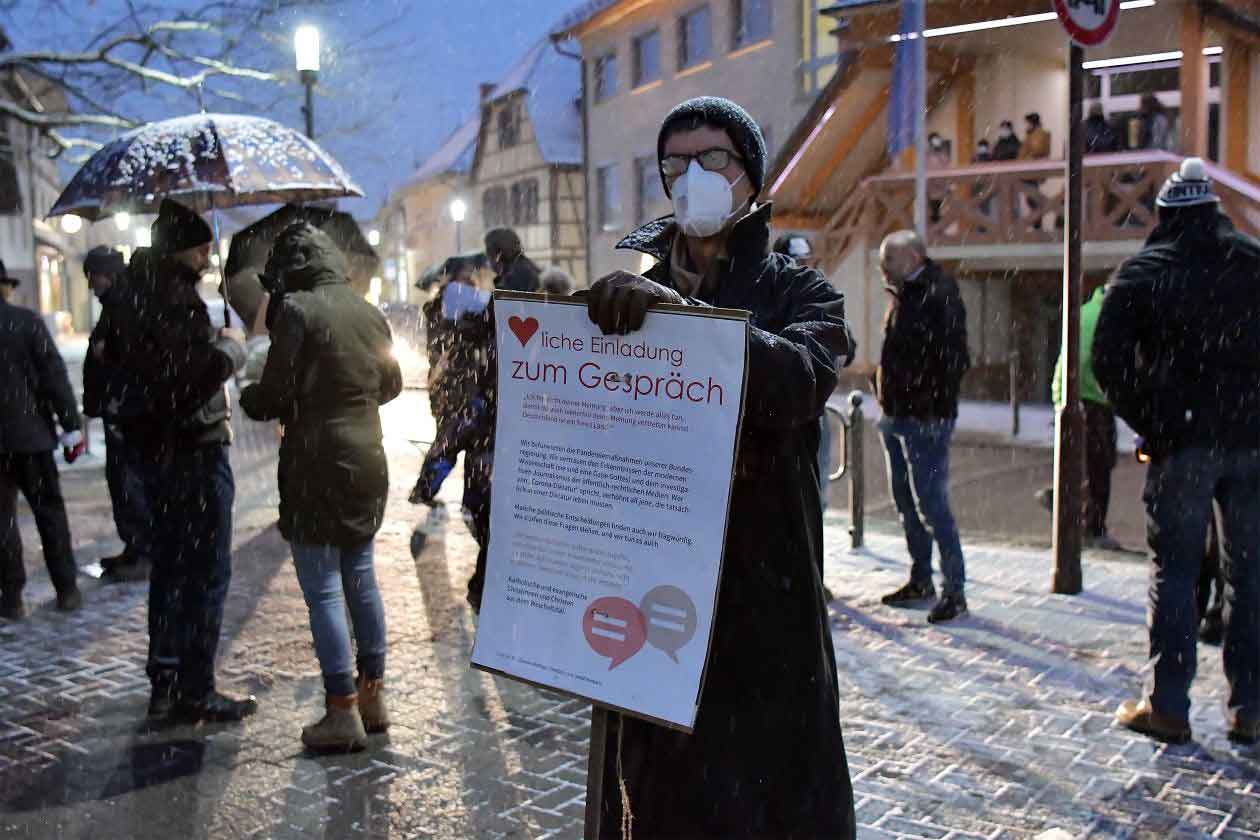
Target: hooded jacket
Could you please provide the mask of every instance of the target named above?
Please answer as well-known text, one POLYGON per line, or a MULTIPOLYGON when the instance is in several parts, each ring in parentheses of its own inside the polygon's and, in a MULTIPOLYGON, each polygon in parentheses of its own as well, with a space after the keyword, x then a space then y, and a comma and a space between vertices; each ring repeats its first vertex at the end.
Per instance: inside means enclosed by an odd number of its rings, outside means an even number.
POLYGON ((1154 456, 1198 445, 1226 451, 1260 449, 1260 277, 1260 243, 1238 232, 1228 219, 1212 205, 1161 211, 1161 219, 1140 253, 1125 262, 1107 288, 1094 336, 1093 361, 1096 377, 1117 412, 1145 441, 1154 456))
POLYGON ((125 435, 148 449, 186 449, 231 443, 230 406, 226 383, 244 363, 244 351, 233 341, 218 338, 207 308, 196 289, 200 275, 166 255, 142 248, 133 255, 127 276, 128 294, 135 311, 122 310, 111 339, 117 347, 110 351, 124 375, 111 381, 118 389, 108 392, 102 411, 119 419, 125 435))
POLYGON ((278 467, 281 533, 289 542, 349 547, 372 539, 382 523, 388 490, 388 468, 382 440, 379 406, 394 399, 402 390, 401 368, 392 354, 392 333, 383 315, 350 288, 345 257, 327 235, 305 222, 280 235, 266 272, 283 279, 286 293, 278 306, 271 332, 272 344, 260 382, 243 389, 240 406, 254 420, 278 420, 285 425, 278 467))
MULTIPOLYGON (((1090 297, 1081 308, 1080 317, 1080 396, 1082 400, 1108 407, 1108 401, 1095 376, 1093 361, 1093 341, 1105 291, 1101 286, 1090 297)), ((1055 367, 1052 389, 1053 403, 1058 408, 1064 407, 1064 360, 1061 353, 1055 367)))
MULTIPOLYGON (((839 718, 837 675, 821 580, 822 523, 817 461, 820 414, 836 385, 838 368, 852 358, 854 345, 845 320, 843 298, 820 273, 769 251, 771 207, 767 203, 739 220, 728 234, 726 254, 710 272, 719 281, 688 303, 747 310, 750 318, 745 404, 710 654, 694 732, 690 736, 630 717, 612 715, 606 752, 601 823, 607 837, 618 836, 621 817, 618 775, 625 780, 635 836, 853 838, 855 827, 852 793, 839 718)), ((647 253, 660 261, 645 276, 673 289, 670 252, 679 229, 671 216, 645 224, 618 245, 647 253)))
POLYGON ((925 420, 957 418, 961 381, 970 364, 966 326, 966 314, 957 283, 930 258, 916 277, 906 281, 900 289, 887 289, 893 300, 884 321, 885 336, 876 377, 876 392, 884 414, 889 417, 925 420))
POLYGON ((0 454, 49 452, 56 447, 58 439, 54 417, 64 431, 78 430, 80 426, 78 407, 63 360, 42 318, 30 310, 12 305, 0 299, 0 454))

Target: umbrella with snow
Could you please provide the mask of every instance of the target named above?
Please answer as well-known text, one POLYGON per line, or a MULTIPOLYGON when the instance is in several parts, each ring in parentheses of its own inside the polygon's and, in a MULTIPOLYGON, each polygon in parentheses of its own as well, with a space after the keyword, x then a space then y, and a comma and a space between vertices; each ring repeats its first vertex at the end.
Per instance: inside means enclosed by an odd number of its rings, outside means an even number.
POLYGON ((173 198, 198 211, 246 205, 308 201, 363 195, 361 191, 337 162, 308 137, 266 118, 224 114, 198 114, 152 123, 130 131, 103 147, 77 172, 47 215, 51 216, 73 213, 93 221, 118 212, 155 212, 163 198, 173 198))

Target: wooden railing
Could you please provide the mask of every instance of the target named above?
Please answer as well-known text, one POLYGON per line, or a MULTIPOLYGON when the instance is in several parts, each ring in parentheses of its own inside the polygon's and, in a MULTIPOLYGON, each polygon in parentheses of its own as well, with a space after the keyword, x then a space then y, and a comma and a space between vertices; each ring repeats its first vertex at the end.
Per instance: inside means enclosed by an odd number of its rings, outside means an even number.
MULTIPOLYGON (((1064 162, 1047 160, 983 164, 928 173, 929 220, 927 237, 929 247, 1048 244, 1064 241, 1064 162)), ((1088 156, 1084 166, 1084 238, 1086 242, 1143 240, 1156 222, 1155 198, 1166 177, 1177 168, 1181 159, 1163 151, 1088 156)), ((914 175, 898 173, 867 177, 828 221, 823 233, 825 264, 835 266, 854 245, 872 248, 889 232, 913 227, 914 175)), ((1260 187, 1219 167, 1207 165, 1224 208, 1241 230, 1260 236, 1260 187)))

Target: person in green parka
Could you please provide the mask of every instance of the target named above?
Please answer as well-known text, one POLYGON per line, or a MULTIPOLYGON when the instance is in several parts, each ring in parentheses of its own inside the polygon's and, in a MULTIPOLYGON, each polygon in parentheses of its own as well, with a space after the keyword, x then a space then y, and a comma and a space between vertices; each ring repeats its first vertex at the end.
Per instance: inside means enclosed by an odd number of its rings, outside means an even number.
MULTIPOLYGON (((1086 484, 1083 502, 1083 537, 1087 546, 1104 550, 1117 550, 1121 547, 1108 533, 1106 524, 1111 490, 1111 475, 1117 463, 1117 430, 1115 414, 1095 376, 1092 361, 1093 338, 1104 295, 1104 287, 1099 286, 1082 307, 1080 315, 1080 391, 1086 419, 1086 484)), ((1064 407, 1065 369, 1061 354, 1056 365, 1052 387, 1053 399, 1057 410, 1064 407)), ((1053 509, 1053 488, 1046 488, 1038 492, 1037 497, 1048 509, 1053 509)))

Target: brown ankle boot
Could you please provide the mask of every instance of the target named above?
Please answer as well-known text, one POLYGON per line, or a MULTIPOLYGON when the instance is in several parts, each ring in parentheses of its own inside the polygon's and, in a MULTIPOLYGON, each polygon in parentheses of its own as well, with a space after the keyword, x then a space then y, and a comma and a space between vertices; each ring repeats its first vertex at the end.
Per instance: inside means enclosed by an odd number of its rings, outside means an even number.
POLYGON ((325 716, 318 722, 303 728, 301 738, 303 744, 314 752, 339 751, 349 752, 363 749, 366 745, 366 735, 358 707, 356 695, 341 696, 327 695, 325 716))
POLYGON ((385 703, 385 691, 382 679, 370 680, 360 676, 357 682, 358 692, 358 703, 363 725, 367 733, 378 734, 388 730, 390 722, 385 703))

